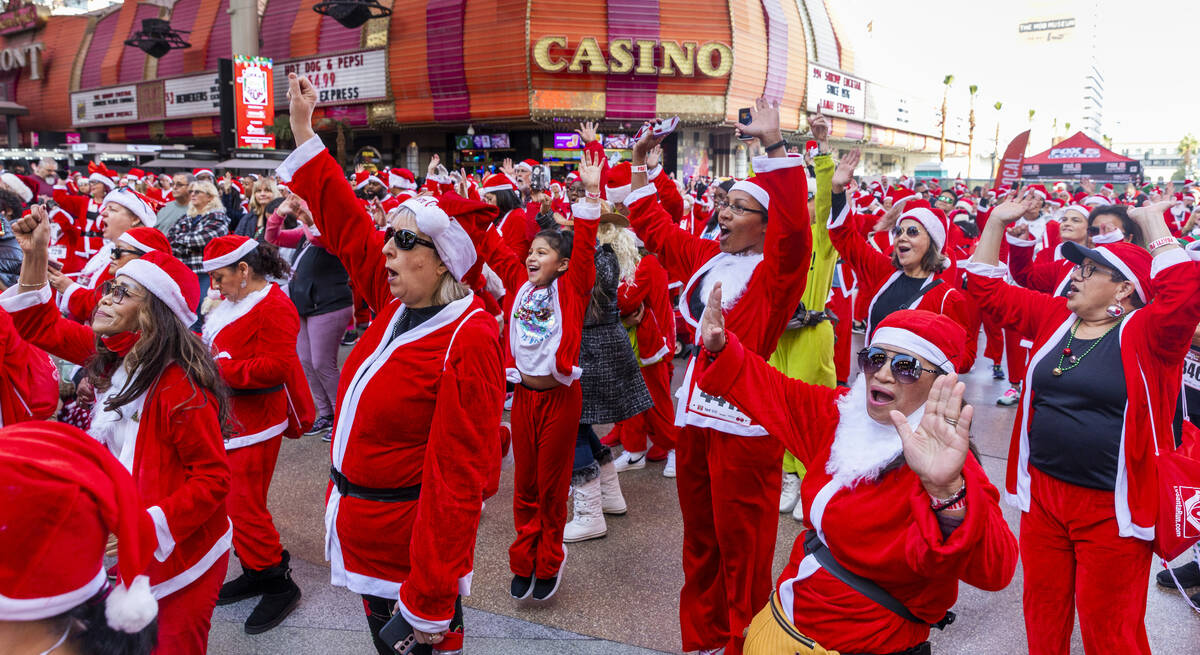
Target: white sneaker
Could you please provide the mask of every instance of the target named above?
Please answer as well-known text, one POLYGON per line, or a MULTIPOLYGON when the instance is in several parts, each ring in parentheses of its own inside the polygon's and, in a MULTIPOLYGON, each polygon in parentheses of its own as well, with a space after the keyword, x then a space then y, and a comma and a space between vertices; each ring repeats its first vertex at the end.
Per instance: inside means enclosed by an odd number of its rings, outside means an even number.
POLYGON ((1011 406, 1017 404, 1020 399, 1021 393, 1019 389, 1015 387, 1010 387, 1001 397, 997 399, 996 404, 1003 406, 1011 406))
POLYGON ((503 408, 505 410, 512 411, 514 393, 507 393, 503 408))
POLYGON ((668 451, 667 460, 662 473, 664 477, 671 478, 676 478, 676 454, 674 448, 668 451))
POLYGON ((648 451, 643 451, 635 453, 624 451, 621 455, 614 459, 614 466, 617 472, 622 472, 628 470, 644 469, 646 465, 646 455, 648 451))
POLYGON ((574 515, 571 521, 564 527, 563 539, 564 543, 573 543, 603 537, 608 533, 602 509, 601 490, 600 480, 597 478, 575 486, 574 501, 574 515))
POLYGON ((784 473, 781 490, 781 495, 779 505, 779 513, 785 513, 791 512, 798 504, 800 489, 800 478, 795 473, 784 473))
POLYGON ((804 511, 802 502, 797 502, 791 514, 792 518, 798 521, 803 521, 804 517, 804 511))

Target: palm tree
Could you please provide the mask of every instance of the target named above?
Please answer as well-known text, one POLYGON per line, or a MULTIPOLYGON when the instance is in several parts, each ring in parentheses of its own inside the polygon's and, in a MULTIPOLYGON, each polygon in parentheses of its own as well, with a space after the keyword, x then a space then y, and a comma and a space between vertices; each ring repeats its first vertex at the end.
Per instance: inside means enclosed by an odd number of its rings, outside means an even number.
POLYGON ((343 169, 347 168, 346 161, 346 156, 348 148, 348 139, 352 145, 353 139, 353 127, 344 121, 327 117, 318 122, 318 129, 336 129, 336 159, 343 169))
POLYGON ((267 131, 271 133, 276 137, 277 147, 280 142, 287 143, 291 143, 293 139, 293 134, 290 125, 290 117, 286 114, 276 115, 273 125, 267 127, 267 131))
POLYGON ((1032 109, 1031 108, 1028 112, 1028 119, 1031 126, 1036 110, 1032 109))
POLYGON ((1004 104, 1000 101, 996 101, 993 106, 998 115, 996 125, 994 141, 994 147, 992 159, 992 173, 995 174, 997 162, 999 145, 999 137, 1000 127, 999 114, 1004 104))
POLYGON ((1107 135, 1101 135, 1101 141, 1105 148, 1111 150, 1112 148, 1112 139, 1107 135))
POLYGON ((1193 170, 1193 158, 1200 146, 1200 142, 1197 141, 1196 137, 1189 133, 1182 138, 1178 144, 1177 151, 1181 155, 1182 161, 1181 166, 1185 179, 1190 178, 1193 170))
POLYGON ((943 102, 941 108, 941 128, 939 154, 939 162, 944 161, 945 157, 945 138, 946 128, 948 92, 954 81, 954 75, 948 73, 943 80, 944 88, 943 102))
POLYGON ((973 84, 969 86, 970 99, 969 122, 968 147, 968 174, 967 176, 968 182, 971 178, 971 170, 973 158, 973 135, 976 123, 975 120, 975 112, 974 105, 979 86, 973 84))

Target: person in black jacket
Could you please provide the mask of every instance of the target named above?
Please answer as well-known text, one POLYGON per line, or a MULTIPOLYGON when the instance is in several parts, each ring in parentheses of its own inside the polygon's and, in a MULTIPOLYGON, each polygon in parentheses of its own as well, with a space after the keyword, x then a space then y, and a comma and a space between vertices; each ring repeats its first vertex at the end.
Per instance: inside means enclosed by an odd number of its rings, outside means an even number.
POLYGON ((22 252, 11 230, 11 221, 18 219, 23 214, 24 205, 20 198, 13 193, 5 190, 0 190, 0 286, 5 288, 15 285, 19 276, 22 259, 22 252))

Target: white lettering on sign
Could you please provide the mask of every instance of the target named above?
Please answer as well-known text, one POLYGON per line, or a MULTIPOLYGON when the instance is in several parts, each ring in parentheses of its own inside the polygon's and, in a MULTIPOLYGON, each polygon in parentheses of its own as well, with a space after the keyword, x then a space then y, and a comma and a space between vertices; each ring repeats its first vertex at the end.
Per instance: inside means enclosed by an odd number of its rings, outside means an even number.
MULTIPOLYGON (((306 75, 317 91, 319 105, 351 104, 387 98, 387 78, 386 55, 384 50, 369 50, 338 55, 318 57, 277 63, 276 68, 282 67, 281 80, 286 80, 287 74, 306 75)), ((277 107, 287 107, 286 93, 288 86, 284 83, 276 83, 275 88, 275 103, 277 107)))
POLYGON ((1099 148, 1091 147, 1069 147, 1067 148, 1052 148, 1049 153, 1048 159, 1098 159, 1102 156, 1099 148))
POLYGON ((811 64, 807 95, 807 107, 810 112, 820 109, 823 114, 863 120, 865 111, 865 81, 848 76, 838 71, 811 64))
POLYGON ((43 42, 36 42, 23 45, 0 49, 0 70, 6 71, 28 67, 30 71, 30 80, 41 80, 41 54, 45 46, 43 42))
POLYGON ((70 99, 72 110, 72 125, 78 126, 133 122, 137 120, 137 86, 127 85, 72 93, 70 99))
POLYGON ((164 80, 165 115, 170 118, 219 114, 220 106, 218 75, 214 74, 203 74, 193 76, 164 80))

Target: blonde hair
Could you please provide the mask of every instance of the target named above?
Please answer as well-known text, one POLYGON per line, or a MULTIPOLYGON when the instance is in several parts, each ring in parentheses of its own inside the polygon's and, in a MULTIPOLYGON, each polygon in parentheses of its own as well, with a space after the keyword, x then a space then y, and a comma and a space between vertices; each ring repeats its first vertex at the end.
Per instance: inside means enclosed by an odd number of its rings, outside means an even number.
POLYGON ((598 230, 598 243, 610 245, 617 258, 621 280, 627 283, 632 282, 636 274, 636 270, 641 258, 632 234, 627 230, 612 223, 600 223, 598 230))
POLYGON ((251 212, 257 216, 265 216, 266 205, 260 205, 257 200, 257 192, 260 188, 264 188, 272 193, 272 200, 279 197, 280 193, 274 179, 268 177, 264 177, 255 181, 250 190, 249 195, 249 208, 251 212))
POLYGON ((211 213, 217 211, 224 211, 224 207, 221 201, 220 195, 216 187, 212 182, 205 180, 195 180, 189 186, 189 191, 197 190, 209 194, 210 200, 209 204, 199 211, 189 202, 187 213, 189 217, 198 215, 211 213))

